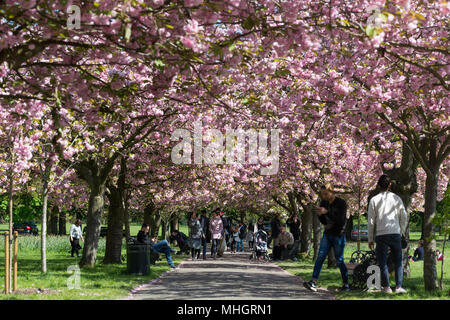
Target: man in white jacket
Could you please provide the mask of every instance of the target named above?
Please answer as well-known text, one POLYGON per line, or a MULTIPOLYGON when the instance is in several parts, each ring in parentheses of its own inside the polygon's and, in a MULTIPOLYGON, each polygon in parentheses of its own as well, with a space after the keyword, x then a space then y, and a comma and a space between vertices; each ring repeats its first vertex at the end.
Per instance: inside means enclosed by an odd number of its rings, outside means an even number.
POLYGON ((386 175, 382 175, 378 181, 378 186, 381 191, 378 195, 372 197, 369 203, 368 214, 368 234, 369 248, 373 251, 374 243, 374 232, 376 229, 376 235, 375 239, 376 245, 376 254, 377 260, 381 273, 381 284, 385 292, 392 293, 392 290, 389 285, 389 278, 387 262, 388 248, 390 248, 395 265, 395 269, 396 293, 403 293, 407 292, 402 287, 403 274, 401 236, 405 233, 407 222, 407 214, 401 198, 392 192, 388 191, 391 183, 390 178, 386 175))

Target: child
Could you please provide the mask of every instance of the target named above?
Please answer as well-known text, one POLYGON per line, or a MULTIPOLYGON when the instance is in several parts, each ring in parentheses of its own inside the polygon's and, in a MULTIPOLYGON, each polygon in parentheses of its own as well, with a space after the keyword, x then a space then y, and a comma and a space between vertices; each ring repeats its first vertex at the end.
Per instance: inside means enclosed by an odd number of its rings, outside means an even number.
POLYGON ((443 261, 444 257, 442 253, 441 254, 440 250, 436 250, 436 253, 437 261, 443 261))

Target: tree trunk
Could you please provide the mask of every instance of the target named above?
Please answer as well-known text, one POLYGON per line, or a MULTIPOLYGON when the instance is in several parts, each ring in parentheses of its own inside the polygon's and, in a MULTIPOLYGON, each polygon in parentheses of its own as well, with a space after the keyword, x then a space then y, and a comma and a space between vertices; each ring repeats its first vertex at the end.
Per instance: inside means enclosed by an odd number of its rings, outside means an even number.
POLYGON ((290 204, 291 210, 291 212, 290 213, 294 215, 299 215, 299 211, 298 204, 295 198, 294 193, 292 191, 288 193, 288 199, 290 204))
MULTIPOLYGON (((9 276, 10 274, 9 283, 10 285, 8 294, 9 293, 11 292, 12 276, 12 269, 13 271, 12 264, 13 260, 12 257, 13 255, 11 254, 12 250, 13 227, 13 200, 14 184, 14 180, 13 171, 11 168, 10 172, 9 181, 9 186, 8 190, 9 194, 8 204, 9 220, 9 243, 5 243, 5 246, 9 246, 9 253, 10 251, 9 259, 10 257, 9 264, 9 276)), ((14 163, 14 155, 12 155, 12 161, 10 162, 14 163)))
POLYGON ((124 225, 125 229, 126 239, 129 239, 130 237, 130 225, 129 206, 129 200, 128 193, 125 198, 124 209, 124 225))
POLYGON ((407 145, 403 142, 402 149, 402 158, 400 167, 384 171, 391 179, 393 182, 391 185, 391 191, 399 196, 402 200, 408 215, 408 222, 405 236, 408 244, 406 248, 402 250, 403 264, 403 271, 407 278, 410 276, 410 268, 408 256, 410 247, 409 242, 409 208, 412 198, 418 187, 417 182, 416 172, 418 165, 418 163, 413 154, 407 145))
POLYGON ((424 237, 424 212, 421 212, 422 215, 421 220, 421 235, 420 239, 422 239, 423 241, 424 237))
POLYGON ((174 215, 171 220, 170 227, 170 232, 173 232, 173 230, 179 230, 179 220, 177 215, 174 215))
POLYGON ((122 206, 122 200, 121 191, 117 187, 110 186, 107 195, 109 202, 109 206, 107 222, 107 231, 106 242, 105 255, 102 264, 121 264, 121 254, 123 235, 123 214, 124 210, 122 206))
POLYGON ((155 209, 154 219, 152 219, 152 223, 150 231, 151 236, 154 237, 158 237, 159 235, 159 231, 161 224, 161 217, 160 213, 156 210, 155 209))
POLYGON ((426 181, 425 200, 424 223, 424 277, 425 289, 428 291, 434 291, 437 287, 436 255, 435 257, 436 247, 436 240, 432 237, 434 236, 433 223, 433 219, 435 215, 437 198, 438 176, 439 173, 438 168, 430 168, 432 174, 427 174, 426 181))
POLYGON ((240 215, 241 222, 244 223, 246 216, 246 212, 244 211, 242 211, 240 215))
POLYGON ((153 201, 150 201, 148 205, 145 207, 144 212, 144 223, 150 226, 152 226, 154 222, 152 221, 154 220, 155 208, 153 201))
POLYGON ((46 256, 46 246, 47 224, 47 218, 48 196, 48 184, 46 180, 47 179, 44 179, 42 195, 42 218, 41 223, 42 221, 41 230, 41 271, 44 275, 47 271, 46 256))
POLYGON ((333 268, 337 267, 337 262, 335 257, 334 248, 332 247, 329 252, 328 254, 327 263, 328 268, 333 268))
POLYGON ((107 195, 110 203, 108 215, 106 247, 105 250, 105 256, 103 262, 105 264, 121 264, 121 256, 123 237, 124 211, 125 211, 124 204, 126 188, 125 183, 126 175, 127 173, 126 158, 122 156, 121 160, 119 178, 117 183, 117 187, 110 185, 109 188, 110 191, 107 195))
POLYGON ((162 219, 161 223, 162 235, 163 240, 167 240, 168 238, 168 227, 169 223, 165 220, 162 219))
POLYGON ((58 206, 54 205, 55 206, 52 206, 50 213, 49 227, 48 234, 51 235, 57 235, 58 233, 58 224, 59 210, 58 206))
POLYGON ((61 235, 67 235, 66 224, 67 222, 67 218, 66 213, 64 210, 60 210, 59 215, 58 221, 59 227, 58 234, 61 235))
POLYGON ((315 214, 313 214, 313 247, 314 253, 313 258, 314 262, 317 258, 319 250, 321 238, 322 229, 322 225, 319 220, 318 216, 315 214))
POLYGON ((90 193, 88 208, 85 240, 82 257, 80 261, 80 267, 94 267, 96 262, 99 238, 101 226, 101 219, 104 207, 105 183, 101 181, 97 177, 93 177, 90 193))
POLYGON ((348 219, 345 231, 345 236, 347 241, 351 241, 351 235, 353 228, 353 215, 350 215, 349 219, 348 219))
POLYGON ((306 204, 308 205, 303 205, 303 213, 301 216, 301 240, 300 253, 304 254, 309 255, 311 245, 312 227, 313 223, 312 204, 306 204))

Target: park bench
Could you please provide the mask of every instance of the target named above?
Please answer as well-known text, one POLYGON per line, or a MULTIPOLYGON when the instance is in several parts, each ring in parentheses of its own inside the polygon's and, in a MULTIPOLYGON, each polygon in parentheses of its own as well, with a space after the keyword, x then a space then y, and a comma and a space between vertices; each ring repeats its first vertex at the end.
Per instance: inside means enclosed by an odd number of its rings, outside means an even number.
POLYGON ((367 268, 371 265, 376 264, 376 256, 374 251, 366 251, 358 250, 353 252, 350 259, 349 263, 346 264, 349 276, 351 276, 352 280, 351 287, 354 288, 363 290, 366 289, 367 281, 368 277, 371 275, 367 273, 367 268))

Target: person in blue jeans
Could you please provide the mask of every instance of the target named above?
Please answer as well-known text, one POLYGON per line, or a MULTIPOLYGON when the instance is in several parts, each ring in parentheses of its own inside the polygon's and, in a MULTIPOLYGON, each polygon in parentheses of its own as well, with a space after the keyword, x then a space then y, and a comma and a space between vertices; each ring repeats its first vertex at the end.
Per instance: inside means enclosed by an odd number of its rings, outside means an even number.
POLYGON ((240 222, 239 225, 239 240, 237 243, 237 251, 240 252, 244 252, 244 248, 243 239, 246 237, 247 233, 247 229, 246 225, 242 222, 240 222))
POLYGON ((210 242, 209 222, 209 219, 206 214, 206 209, 202 209, 201 211, 200 224, 202 225, 203 233, 206 236, 202 238, 203 258, 203 260, 206 260, 207 247, 207 243, 210 242))
POLYGON ((148 235, 150 227, 146 224, 144 223, 141 228, 141 229, 138 233, 137 237, 137 241, 140 243, 146 243, 151 245, 154 251, 158 252, 159 253, 164 253, 166 257, 168 263, 171 268, 176 268, 171 257, 171 252, 175 252, 170 246, 166 239, 158 242, 157 241, 157 237, 150 239, 148 235))
POLYGON ((396 281, 395 293, 403 294, 407 292, 402 286, 403 279, 402 250, 402 236, 406 231, 408 218, 407 213, 402 200, 399 196, 389 191, 391 184, 390 176, 384 174, 379 178, 377 186, 379 193, 371 198, 369 202, 368 215, 368 245, 372 251, 376 242, 376 247, 375 251, 378 265, 380 267, 382 291, 389 294, 393 293, 392 289, 390 286, 389 275, 387 263, 388 257, 388 248, 390 248, 395 266, 395 283, 396 281))
POLYGON ((345 234, 345 229, 347 221, 347 205, 346 201, 336 196, 332 184, 328 184, 321 187, 320 194, 322 200, 319 206, 313 211, 318 215, 320 223, 324 225, 325 230, 321 240, 317 259, 316 260, 313 272, 312 278, 309 282, 305 282, 304 286, 308 289, 315 292, 317 291, 317 282, 324 262, 328 255, 329 251, 333 248, 334 252, 343 282, 342 291, 349 291, 350 289, 348 282, 348 271, 344 262, 345 234))

